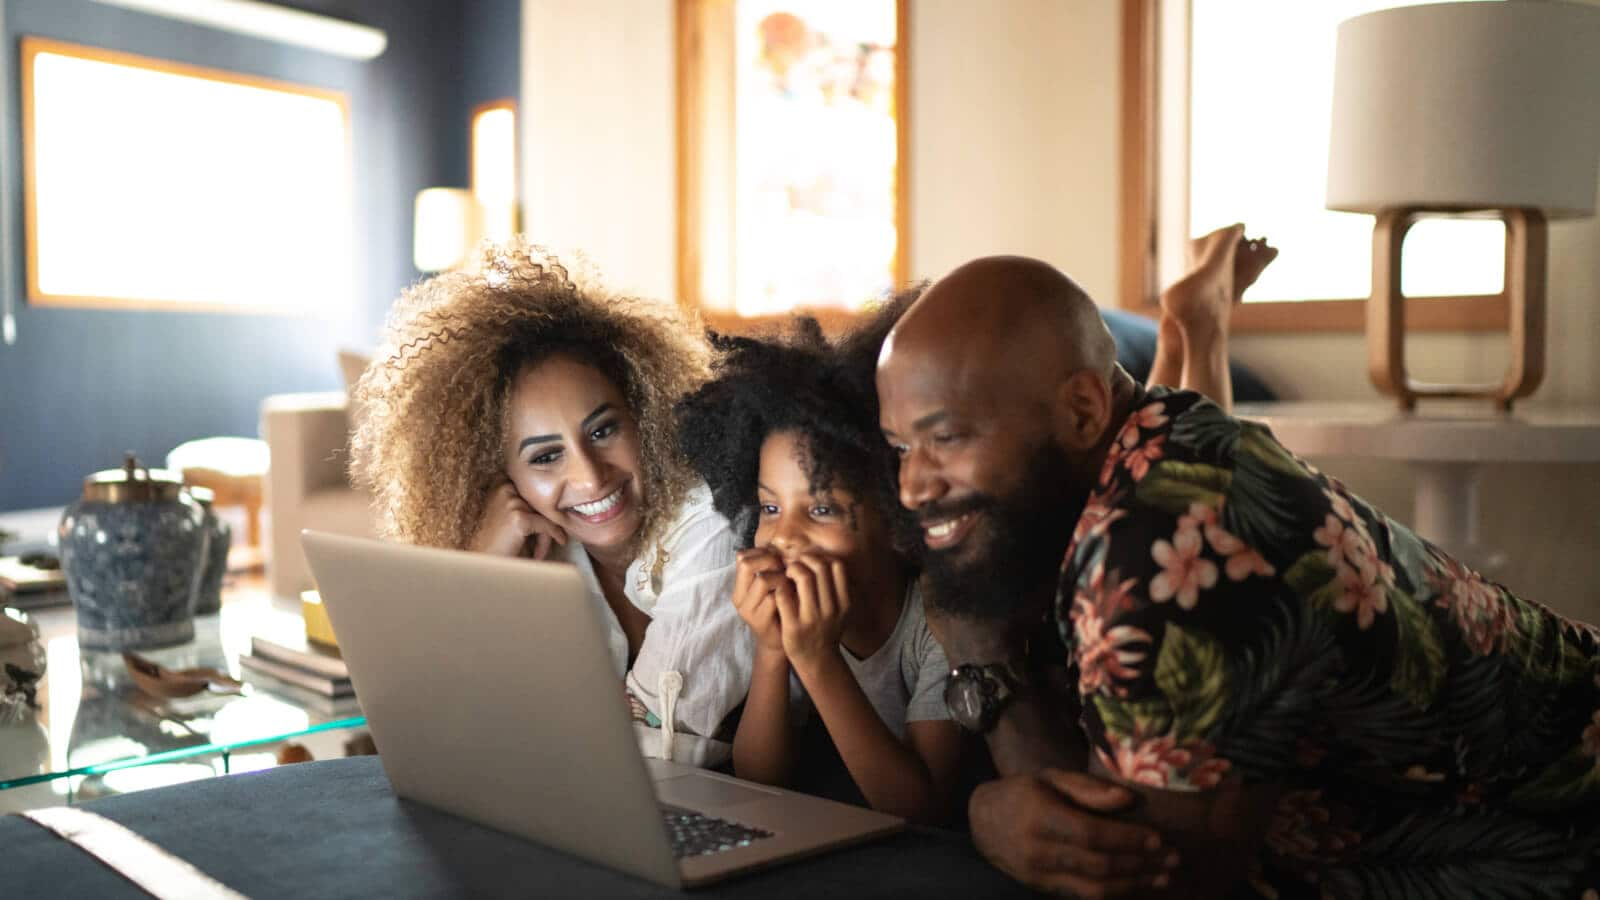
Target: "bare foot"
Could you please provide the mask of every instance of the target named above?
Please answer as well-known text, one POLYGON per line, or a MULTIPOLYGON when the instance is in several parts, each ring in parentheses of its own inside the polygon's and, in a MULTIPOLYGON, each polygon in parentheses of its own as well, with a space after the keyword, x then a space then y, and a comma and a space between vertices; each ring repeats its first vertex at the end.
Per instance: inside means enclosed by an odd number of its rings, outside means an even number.
POLYGON ((1245 239, 1242 236, 1235 253, 1234 275, 1233 275, 1235 302, 1242 302, 1242 294, 1254 284, 1266 267, 1272 263, 1279 254, 1279 250, 1269 244, 1266 238, 1245 239))
POLYGON ((1203 236, 1190 242, 1189 253, 1192 260, 1190 271, 1163 292, 1159 303, 1164 314, 1171 317, 1186 330, 1199 328, 1212 333, 1225 333, 1235 297, 1235 268, 1238 249, 1243 238, 1244 228, 1243 224, 1234 224, 1203 236))

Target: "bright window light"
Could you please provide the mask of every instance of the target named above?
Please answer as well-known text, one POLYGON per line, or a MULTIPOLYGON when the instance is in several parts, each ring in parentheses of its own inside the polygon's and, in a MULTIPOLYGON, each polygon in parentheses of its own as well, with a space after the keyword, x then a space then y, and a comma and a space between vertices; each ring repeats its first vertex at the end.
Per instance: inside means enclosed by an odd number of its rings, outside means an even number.
POLYGON ((736 190, 734 234, 736 312, 745 315, 785 312, 798 307, 857 307, 882 295, 894 285, 897 247, 896 185, 898 119, 896 107, 897 10, 895 0, 808 2, 789 0, 739 0, 736 7, 736 190))
POLYGON ((23 44, 30 299, 35 303, 296 313, 343 306, 350 301, 353 270, 348 108, 337 94, 29 38, 23 44))
MULTIPOLYGON (((1370 295, 1372 216, 1325 211, 1324 200, 1336 30, 1342 20, 1384 8, 1416 4, 1426 0, 1321 0, 1313 4, 1278 0, 1192 0, 1191 19, 1188 196, 1188 235, 1195 236, 1235 221, 1245 221, 1252 236, 1267 236, 1282 252, 1247 295, 1248 300, 1362 299, 1370 295)), ((1504 228, 1498 220, 1426 219, 1410 230, 1404 247, 1403 290, 1407 296, 1451 296, 1501 293, 1503 286, 1504 228)), ((1179 272, 1162 271, 1162 284, 1170 283, 1179 272)))

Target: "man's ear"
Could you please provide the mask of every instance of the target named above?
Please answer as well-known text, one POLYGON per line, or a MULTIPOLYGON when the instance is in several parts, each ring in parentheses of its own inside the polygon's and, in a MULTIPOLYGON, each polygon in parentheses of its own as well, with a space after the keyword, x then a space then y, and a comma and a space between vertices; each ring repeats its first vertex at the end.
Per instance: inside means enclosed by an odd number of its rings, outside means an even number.
POLYGON ((1088 451, 1097 445, 1109 424, 1112 411, 1112 398, 1110 386, 1106 379, 1087 369, 1074 372, 1057 388, 1055 416, 1055 437, 1061 446, 1074 451, 1088 451))

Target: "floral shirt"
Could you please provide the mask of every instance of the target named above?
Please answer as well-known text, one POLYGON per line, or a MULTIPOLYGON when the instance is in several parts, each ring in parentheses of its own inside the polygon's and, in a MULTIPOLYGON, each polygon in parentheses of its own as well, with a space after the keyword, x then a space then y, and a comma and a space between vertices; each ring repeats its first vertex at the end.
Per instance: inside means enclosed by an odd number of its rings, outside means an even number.
POLYGON ((1127 781, 1175 791, 1206 791, 1229 779, 1282 786, 1277 811, 1243 895, 1292 896, 1591 897, 1600 879, 1600 629, 1575 623, 1484 579, 1285 450, 1265 427, 1230 417, 1198 394, 1155 388, 1139 400, 1116 438, 1065 557, 1056 617, 1076 667, 1086 735, 1101 764, 1127 781))

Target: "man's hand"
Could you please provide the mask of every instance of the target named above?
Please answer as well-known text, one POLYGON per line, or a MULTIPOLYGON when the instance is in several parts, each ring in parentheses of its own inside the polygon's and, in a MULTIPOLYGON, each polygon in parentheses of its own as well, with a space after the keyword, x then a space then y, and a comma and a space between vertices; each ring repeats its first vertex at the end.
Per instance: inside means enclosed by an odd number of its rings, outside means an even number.
POLYGON ((1152 829, 1115 820, 1108 815, 1131 805, 1135 796, 1121 787, 1083 773, 1047 768, 1034 775, 1017 775, 985 783, 972 794, 969 806, 971 833, 979 852, 999 869, 1034 889, 1084 898, 1116 897, 1168 886, 1171 870, 1178 864, 1177 853, 1163 846, 1159 834, 1152 829))
POLYGON ((778 590, 787 580, 783 573, 783 563, 777 555, 764 548, 742 549, 737 555, 736 578, 732 600, 741 618, 751 629, 759 652, 783 655, 783 643, 776 596, 778 590))
POLYGON ((793 585, 792 593, 778 593, 778 599, 784 652, 796 669, 805 672, 828 660, 840 658, 839 644, 851 602, 844 562, 813 553, 806 553, 786 565, 784 573, 793 585))
POLYGON ((469 545, 469 550, 503 556, 543 560, 549 556, 553 543, 566 544, 567 536, 563 530, 535 511, 518 493, 509 478, 492 490, 487 498, 478 527, 469 545))

